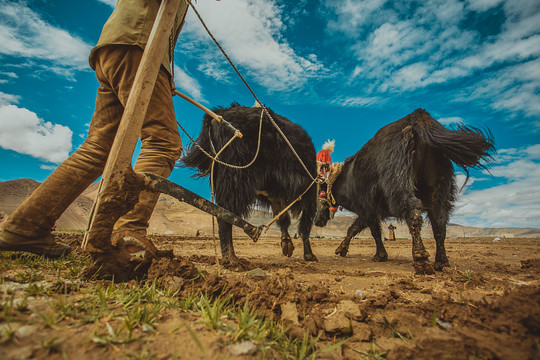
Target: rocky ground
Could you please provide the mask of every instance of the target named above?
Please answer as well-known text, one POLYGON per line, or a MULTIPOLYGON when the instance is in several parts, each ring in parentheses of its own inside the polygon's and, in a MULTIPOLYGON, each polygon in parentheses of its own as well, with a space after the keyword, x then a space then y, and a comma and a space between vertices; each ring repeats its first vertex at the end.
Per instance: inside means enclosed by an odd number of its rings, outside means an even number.
MULTIPOLYGON (((1 359, 58 358, 112 358, 199 359, 274 358, 383 359, 540 359, 540 242, 535 238, 504 239, 495 242, 492 238, 459 238, 446 241, 451 267, 432 275, 415 275, 411 263, 410 240, 385 241, 390 261, 373 263, 374 245, 370 239, 355 239, 346 258, 333 255, 340 239, 313 239, 312 247, 319 260, 316 264, 302 260, 301 241, 295 239, 296 251, 290 259, 282 256, 278 239, 266 236, 256 244, 245 238, 235 238, 235 248, 238 256, 250 262, 247 271, 228 270, 219 265, 219 242, 210 238, 195 238, 153 235, 152 239, 161 249, 174 249, 175 257, 153 261, 146 282, 122 284, 80 278, 81 273, 89 261, 85 255, 77 251, 67 259, 48 262, 36 257, 2 253, 0 328, 2 332, 1 359)), ((77 248, 82 235, 61 233, 57 236, 77 248)), ((433 240, 426 239, 426 248, 434 255, 433 240)))

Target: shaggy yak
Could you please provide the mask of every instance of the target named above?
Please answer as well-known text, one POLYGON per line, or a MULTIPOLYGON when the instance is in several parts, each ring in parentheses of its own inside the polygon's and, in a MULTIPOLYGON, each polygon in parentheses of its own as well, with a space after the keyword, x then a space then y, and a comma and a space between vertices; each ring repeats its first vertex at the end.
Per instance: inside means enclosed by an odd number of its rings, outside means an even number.
MULTIPOLYGON (((455 130, 448 130, 435 120, 424 109, 417 109, 411 114, 382 128, 355 154, 344 161, 341 173, 333 184, 331 192, 337 204, 359 215, 347 231, 346 236, 334 253, 346 257, 351 239, 368 226, 376 243, 376 252, 373 261, 386 261, 388 257, 381 238, 380 220, 389 217, 395 217, 403 220, 407 223, 412 239, 412 251, 414 267, 417 273, 433 273, 434 269, 428 260, 429 254, 425 249, 420 234, 423 221, 422 213, 426 212, 431 224, 436 244, 435 269, 440 270, 449 264, 444 245, 446 234, 446 228, 457 192, 452 161, 467 173, 469 168, 485 168, 490 161, 494 148, 491 136, 477 129, 460 126, 455 130)), ((325 226, 330 217, 328 203, 320 203, 315 220, 315 226, 325 226)))
MULTIPOLYGON (((275 216, 307 189, 312 180, 283 138, 265 114, 262 121, 260 148, 257 156, 252 165, 244 169, 231 168, 215 162, 213 173, 215 203, 239 216, 247 216, 252 204, 257 203, 271 209, 275 216)), ((228 108, 220 108, 213 110, 243 133, 243 138, 234 140, 217 158, 225 163, 240 166, 248 165, 257 153, 260 119, 262 115, 262 108, 250 108, 233 104, 228 108)), ((275 121, 286 136, 305 165, 310 174, 316 175, 315 150, 311 139, 300 126, 267 109, 275 121)), ((305 261, 318 261, 311 249, 309 237, 316 210, 316 187, 314 184, 290 210, 295 217, 301 213, 298 230, 303 242, 304 256, 305 261)), ((201 131, 196 143, 209 153, 215 156, 229 140, 232 136, 232 132, 205 114, 201 131)), ((223 264, 227 266, 244 266, 235 255, 232 240, 232 225, 218 220, 220 244, 223 264)), ((185 166, 197 168, 199 177, 209 176, 213 161, 196 146, 192 145, 183 159, 185 166)), ((294 249, 288 230, 291 220, 287 211, 276 221, 281 229, 281 246, 283 254, 290 257, 294 249)))

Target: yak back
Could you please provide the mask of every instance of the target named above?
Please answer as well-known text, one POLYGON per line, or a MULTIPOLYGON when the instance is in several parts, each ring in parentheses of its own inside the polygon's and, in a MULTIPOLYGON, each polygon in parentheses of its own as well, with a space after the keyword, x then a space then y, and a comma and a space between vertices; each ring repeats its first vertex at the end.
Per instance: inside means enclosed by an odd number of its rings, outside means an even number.
MULTIPOLYGON (((230 208, 239 212, 244 212, 247 200, 254 191, 265 191, 269 196, 281 198, 287 203, 295 199, 311 184, 311 179, 290 148, 265 114, 262 123, 261 141, 258 156, 252 165, 244 169, 236 169, 216 163, 214 170, 214 177, 216 200, 228 203, 230 208)), ((233 103, 230 107, 213 109, 215 113, 221 116, 244 134, 242 139, 235 139, 217 158, 228 164, 243 166, 251 162, 257 151, 260 119, 263 109, 246 107, 233 103)), ((267 109, 275 121, 291 143, 311 174, 316 175, 315 149, 309 136, 300 126, 267 109)), ((200 134, 196 141, 207 152, 214 155, 229 141, 233 134, 229 130, 205 114, 200 134)), ((182 160, 186 166, 198 169, 198 176, 207 176, 213 161, 193 143, 182 160)))
MULTIPOLYGON (((452 162, 463 168, 468 173, 468 167, 485 167, 491 158, 490 153, 494 151, 491 137, 485 135, 478 129, 461 126, 456 130, 446 128, 434 119, 424 109, 418 109, 405 117, 382 128, 355 154, 345 160, 343 173, 334 185, 334 195, 337 201, 346 208, 358 214, 383 218, 391 216, 405 219, 415 197, 424 200, 426 207, 430 196, 422 193, 428 188, 435 188, 437 182, 445 181, 445 187, 450 193, 444 196, 450 202, 454 200, 456 190, 452 162)), ((451 209, 451 204, 447 203, 443 205, 451 209)))

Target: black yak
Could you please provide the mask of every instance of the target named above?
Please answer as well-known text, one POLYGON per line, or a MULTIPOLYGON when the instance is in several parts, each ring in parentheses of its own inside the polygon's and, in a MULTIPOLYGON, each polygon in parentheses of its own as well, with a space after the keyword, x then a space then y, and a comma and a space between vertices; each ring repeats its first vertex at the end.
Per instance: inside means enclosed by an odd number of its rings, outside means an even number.
MULTIPOLYGON (((245 169, 238 169, 215 163, 213 173, 214 192, 216 204, 240 216, 247 216, 252 205, 258 203, 271 209, 275 216, 310 186, 312 179, 265 114, 262 123, 262 129, 259 152, 253 164, 245 169)), ((219 155, 218 159, 228 164, 242 166, 251 162, 257 151, 260 119, 263 109, 259 107, 250 108, 233 104, 228 108, 220 108, 213 110, 243 133, 243 139, 236 139, 219 155)), ((316 175, 315 150, 311 139, 300 126, 277 114, 268 109, 272 117, 286 136, 312 176, 316 175)), ((304 256, 305 261, 317 261, 310 247, 309 237, 316 210, 316 185, 313 185, 301 199, 289 210, 295 215, 301 214, 298 227, 298 232, 303 240, 304 256)), ((196 142, 210 154, 215 155, 232 137, 232 132, 205 114, 200 134, 196 142)), ((232 225, 218 219, 219 234, 222 257, 222 263, 227 266, 243 266, 235 254, 232 241, 232 225)), ((192 144, 182 161, 186 166, 198 168, 198 176, 209 176, 213 161, 196 146, 192 144)), ((283 254, 291 257, 294 247, 287 229, 292 221, 287 211, 278 221, 281 231, 281 245, 283 254)))
MULTIPOLYGON (((424 109, 417 109, 411 114, 382 128, 355 154, 344 161, 341 173, 331 188, 332 194, 337 204, 359 215, 348 229, 346 236, 334 253, 344 256, 347 254, 351 239, 368 226, 376 243, 376 252, 373 261, 386 261, 388 256, 381 238, 380 220, 389 217, 395 217, 407 223, 412 239, 413 264, 417 273, 433 273, 433 266, 428 262, 429 254, 425 249, 420 234, 423 221, 422 214, 426 212, 431 224, 436 244, 435 269, 440 270, 449 264, 445 249, 446 226, 455 201, 457 192, 452 162, 464 169, 467 174, 469 168, 485 168, 490 161, 494 148, 491 133, 485 134, 478 129, 460 126, 455 130, 448 130, 435 120, 424 109)), ((320 203, 314 225, 325 226, 330 216, 327 203, 320 203)))

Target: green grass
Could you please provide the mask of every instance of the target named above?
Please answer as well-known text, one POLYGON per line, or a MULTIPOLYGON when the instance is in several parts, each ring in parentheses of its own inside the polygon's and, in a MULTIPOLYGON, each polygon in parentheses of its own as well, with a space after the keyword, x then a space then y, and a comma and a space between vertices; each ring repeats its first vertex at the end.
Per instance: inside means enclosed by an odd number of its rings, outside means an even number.
POLYGON ((386 358, 386 352, 380 352, 374 347, 376 346, 374 342, 371 342, 371 347, 369 348, 371 349, 366 352, 360 351, 356 349, 351 349, 354 351, 360 354, 365 358, 363 359, 374 360, 385 360, 386 358))
MULTIPOLYGON (((42 256, 0 252, 0 285, 13 282, 22 284, 0 293, 0 324, 5 324, 0 340, 1 344, 13 342, 18 327, 36 322, 32 315, 37 316, 45 329, 66 330, 75 327, 88 327, 87 337, 81 340, 98 346, 111 347, 123 346, 135 342, 145 343, 152 340, 165 311, 191 312, 199 316, 199 322, 211 331, 216 333, 225 345, 243 341, 250 341, 258 347, 258 358, 312 359, 343 344, 347 339, 324 349, 318 349, 319 338, 306 332, 302 338, 295 338, 288 335, 288 329, 277 322, 258 315, 251 309, 248 301, 236 305, 230 296, 212 298, 206 294, 195 293, 179 297, 178 293, 157 281, 117 283, 81 279, 81 273, 92 263, 88 255, 72 253, 62 259, 49 259, 42 256), (45 300, 44 309, 38 310, 29 307, 28 297, 45 300)), ((58 353, 62 355, 62 346, 66 338, 46 337, 37 344, 46 355, 58 353)), ((196 331, 185 323, 176 329, 185 328, 204 356, 209 358, 208 351, 202 344, 196 331)), ((134 359, 149 359, 155 356, 144 347, 136 351, 125 349, 125 356, 134 359)), ((170 354, 173 358, 181 355, 181 348, 170 354)), ((192 281, 204 279, 204 274, 200 272, 192 281)))
POLYGON ((407 335, 404 335, 399 332, 395 329, 395 322, 391 322, 385 317, 383 317, 383 324, 382 322, 383 327, 388 328, 391 332, 392 337, 394 338, 398 338, 405 341, 408 341, 413 339, 413 335, 411 331, 409 329, 407 335))

